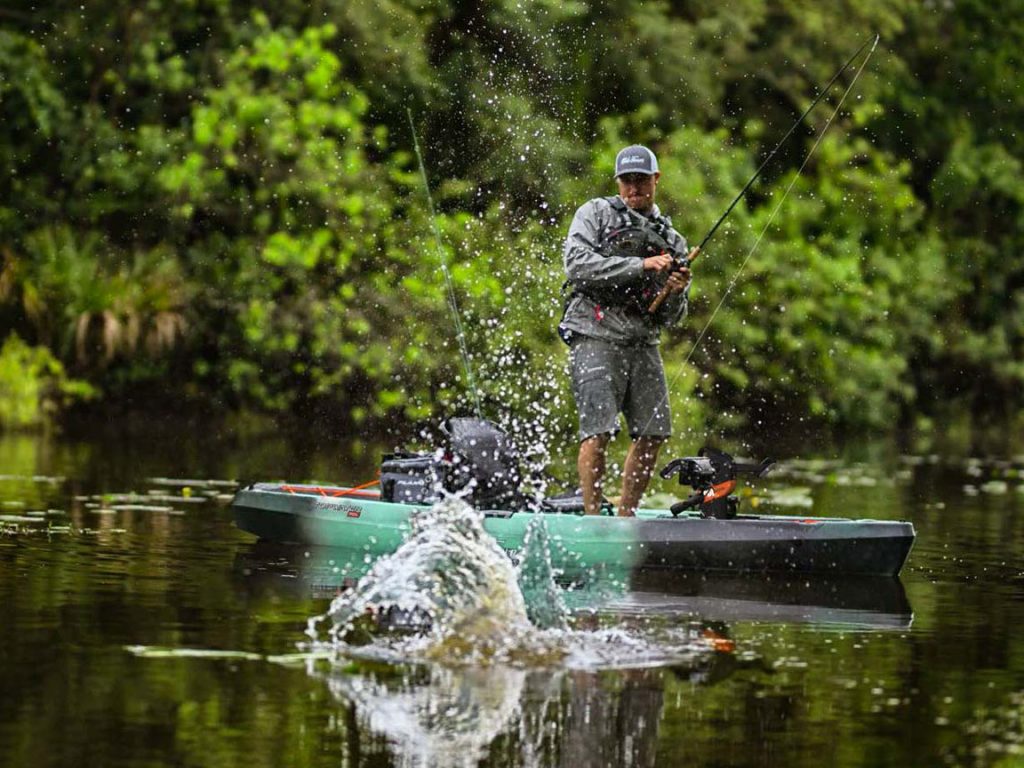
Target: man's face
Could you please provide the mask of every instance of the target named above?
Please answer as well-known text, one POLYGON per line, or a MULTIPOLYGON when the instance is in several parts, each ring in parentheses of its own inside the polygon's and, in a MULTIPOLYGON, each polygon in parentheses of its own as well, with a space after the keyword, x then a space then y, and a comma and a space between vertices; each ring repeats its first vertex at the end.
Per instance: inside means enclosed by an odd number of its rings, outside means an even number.
POLYGON ((616 178, 619 194, 630 208, 639 211, 645 211, 651 208, 654 203, 656 186, 661 174, 657 173, 651 175, 638 173, 625 173, 616 178))

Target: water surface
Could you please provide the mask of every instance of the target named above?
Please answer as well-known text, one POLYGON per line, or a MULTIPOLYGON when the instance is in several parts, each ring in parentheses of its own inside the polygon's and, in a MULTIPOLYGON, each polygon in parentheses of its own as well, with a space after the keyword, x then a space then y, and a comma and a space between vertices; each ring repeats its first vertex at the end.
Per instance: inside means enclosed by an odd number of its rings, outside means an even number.
POLYGON ((233 528, 227 503, 234 480, 273 479, 359 482, 371 477, 379 449, 359 445, 350 451, 298 437, 225 438, 200 433, 128 431, 89 438, 0 436, 0 680, 0 764, 16 766, 319 766, 454 765, 516 766, 1019 765, 1024 723, 1024 534, 1024 456, 902 455, 883 445, 866 452, 872 460, 789 461, 745 503, 766 512, 910 519, 919 537, 900 581, 644 575, 629 582, 597 579, 561 586, 577 632, 609 638, 610 653, 564 663, 473 666, 294 655, 309 650, 306 626, 344 586, 329 550, 266 545, 233 528))

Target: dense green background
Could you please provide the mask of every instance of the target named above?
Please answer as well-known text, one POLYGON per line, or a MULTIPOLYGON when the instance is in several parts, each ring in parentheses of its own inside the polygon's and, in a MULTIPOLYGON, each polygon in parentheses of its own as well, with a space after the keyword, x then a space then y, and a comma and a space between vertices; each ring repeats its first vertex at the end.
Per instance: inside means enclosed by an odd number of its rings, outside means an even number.
POLYGON ((509 420, 571 426, 562 347, 554 332, 560 310, 561 242, 574 208, 591 196, 610 193, 613 152, 624 142, 645 141, 658 151, 665 172, 658 198, 681 232, 698 241, 761 159, 841 62, 874 31, 883 38, 862 79, 737 282, 708 336, 684 366, 689 351, 832 109, 824 104, 722 230, 697 268, 691 318, 666 338, 678 425, 811 421, 853 429, 958 418, 958 414, 1018 415, 1024 405, 1024 173, 1023 18, 1015 1, 922 4, 913 0, 689 2, 281 0, 270 3, 223 0, 112 0, 102 3, 4 3, 0 26, 0 427, 28 425, 73 402, 100 410, 125 403, 215 402, 217 409, 326 414, 351 424, 397 414, 413 420, 468 406, 406 110, 415 113, 443 238, 488 411, 509 420))

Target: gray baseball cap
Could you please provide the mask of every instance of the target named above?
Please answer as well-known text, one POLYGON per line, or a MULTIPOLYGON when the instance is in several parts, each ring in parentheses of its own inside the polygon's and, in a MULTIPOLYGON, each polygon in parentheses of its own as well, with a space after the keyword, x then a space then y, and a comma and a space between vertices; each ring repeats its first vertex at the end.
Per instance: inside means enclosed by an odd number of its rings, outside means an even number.
POLYGON ((616 157, 615 168, 615 178, 628 173, 639 173, 647 175, 659 173, 658 162, 654 153, 646 147, 641 145, 630 145, 619 151, 616 157))

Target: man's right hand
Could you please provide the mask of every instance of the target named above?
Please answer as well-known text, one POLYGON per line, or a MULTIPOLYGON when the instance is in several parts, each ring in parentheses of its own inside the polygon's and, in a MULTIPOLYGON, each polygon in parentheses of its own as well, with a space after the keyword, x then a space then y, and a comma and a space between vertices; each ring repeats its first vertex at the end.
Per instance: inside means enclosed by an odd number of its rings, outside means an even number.
POLYGON ((673 265, 673 258, 665 253, 644 258, 643 263, 643 270, 661 272, 672 269, 673 265))

